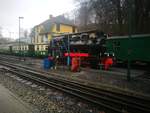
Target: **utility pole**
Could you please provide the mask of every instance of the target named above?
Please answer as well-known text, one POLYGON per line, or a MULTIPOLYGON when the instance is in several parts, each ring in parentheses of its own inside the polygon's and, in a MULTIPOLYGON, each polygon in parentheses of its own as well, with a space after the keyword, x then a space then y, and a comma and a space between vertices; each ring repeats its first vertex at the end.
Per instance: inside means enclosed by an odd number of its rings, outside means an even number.
POLYGON ((130 62, 131 64, 131 57, 130 59, 131 55, 131 45, 132 31, 132 0, 128 0, 128 37, 129 35, 128 42, 128 48, 127 55, 128 59, 127 70, 127 80, 130 81, 131 77, 131 69, 130 64, 131 66, 130 62))
POLYGON ((20 37, 20 20, 24 18, 25 17, 19 17, 19 54, 21 54, 21 50, 20 37))
POLYGON ((68 52, 67 63, 69 70, 70 68, 70 41, 69 34, 67 38, 68 38, 68 52))

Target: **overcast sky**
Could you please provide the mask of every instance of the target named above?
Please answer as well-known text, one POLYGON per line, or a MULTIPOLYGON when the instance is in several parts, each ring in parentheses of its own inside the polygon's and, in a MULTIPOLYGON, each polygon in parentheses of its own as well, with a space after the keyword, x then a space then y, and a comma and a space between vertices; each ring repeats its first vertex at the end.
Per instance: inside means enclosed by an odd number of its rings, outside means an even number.
POLYGON ((21 26, 23 29, 27 29, 31 28, 36 25, 40 23, 49 18, 50 13, 51 14, 54 16, 55 16, 71 11, 69 10, 73 10, 75 7, 75 5, 73 3, 74 0, 0 0, 0 27, 4 28, 3 29, 3 32, 2 30, 4 36, 10 36, 10 33, 8 32, 11 32, 11 37, 13 38, 18 37, 18 18, 19 16, 23 16, 24 18, 25 19, 21 20, 21 26))

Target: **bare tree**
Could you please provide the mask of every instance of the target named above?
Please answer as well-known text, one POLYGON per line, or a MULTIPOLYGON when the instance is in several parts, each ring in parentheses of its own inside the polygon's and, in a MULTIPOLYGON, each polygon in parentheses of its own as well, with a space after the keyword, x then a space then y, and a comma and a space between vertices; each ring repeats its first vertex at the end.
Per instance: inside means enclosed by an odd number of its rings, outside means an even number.
POLYGON ((29 36, 31 43, 34 43, 35 41, 35 27, 33 28, 31 28, 29 36))
POLYGON ((88 8, 87 2, 83 2, 82 4, 81 2, 81 6, 79 10, 80 13, 79 14, 80 25, 82 26, 82 25, 86 26, 88 22, 88 15, 89 17, 88 12, 89 9, 88 8))
POLYGON ((80 21, 80 25, 83 26, 91 24, 93 21, 96 26, 98 28, 106 32, 112 32, 115 34, 119 35, 123 34, 127 34, 128 30, 128 25, 129 21, 128 17, 129 13, 129 5, 131 4, 131 10, 130 12, 132 13, 131 17, 132 25, 132 30, 134 34, 141 33, 150 33, 150 0, 78 0, 80 6, 78 11, 79 15, 79 16, 78 20, 80 21))
POLYGON ((27 38, 28 38, 28 30, 24 30, 24 37, 27 38))
POLYGON ((112 24, 115 24, 119 26, 119 31, 120 33, 122 29, 122 25, 125 20, 124 19, 124 15, 125 10, 124 6, 125 0, 91 0, 81 0, 77 1, 82 3, 79 4, 81 5, 79 11, 79 20, 80 20, 82 24, 80 24, 81 26, 89 24, 94 22, 94 24, 98 26, 96 27, 104 30, 109 29, 108 26, 109 25, 110 29, 112 24))
POLYGON ((135 28, 135 32, 138 33, 150 33, 150 0, 135 0, 134 3, 135 11, 134 9, 134 14, 135 14, 133 18, 135 23, 134 22, 135 28))

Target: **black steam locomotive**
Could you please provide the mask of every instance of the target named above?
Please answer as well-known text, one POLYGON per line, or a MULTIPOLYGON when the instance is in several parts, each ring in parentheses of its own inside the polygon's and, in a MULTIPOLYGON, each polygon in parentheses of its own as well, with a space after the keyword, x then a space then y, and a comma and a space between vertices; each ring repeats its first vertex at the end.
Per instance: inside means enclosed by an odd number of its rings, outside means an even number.
POLYGON ((103 32, 100 32, 96 30, 91 30, 93 31, 89 31, 83 32, 70 34, 56 35, 55 34, 50 42, 48 51, 49 55, 50 55, 56 58, 57 57, 60 64, 67 64, 67 58, 66 53, 69 54, 71 59, 71 55, 75 57, 77 54, 78 56, 76 57, 80 57, 81 61, 81 66, 85 67, 86 66, 93 68, 97 68, 101 58, 100 58, 105 52, 105 42, 107 37, 106 36, 103 32))

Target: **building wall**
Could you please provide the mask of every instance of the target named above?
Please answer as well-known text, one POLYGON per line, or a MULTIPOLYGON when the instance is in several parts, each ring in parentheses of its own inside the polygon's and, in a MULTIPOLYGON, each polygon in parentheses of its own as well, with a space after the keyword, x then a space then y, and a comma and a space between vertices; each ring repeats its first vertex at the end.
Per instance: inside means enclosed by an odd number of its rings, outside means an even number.
MULTIPOLYGON (((72 33, 77 32, 77 28, 73 26, 69 25, 61 24, 58 26, 60 27, 58 31, 57 24, 55 23, 52 28, 50 32, 52 32, 56 34, 68 33, 72 33)), ((48 40, 49 42, 52 38, 52 35, 54 34, 48 34, 48 40)))
POLYGON ((36 26, 35 31, 35 37, 32 38, 32 43, 35 44, 45 44, 49 42, 52 38, 53 33, 57 34, 66 33, 70 33, 77 32, 77 28, 73 26, 69 25, 62 24, 58 24, 54 23, 50 31, 48 32, 54 32, 52 33, 44 34, 40 35, 40 32, 42 32, 44 28, 42 25, 36 26), (45 40, 46 38, 46 42, 45 40))
MULTIPOLYGON (((61 24, 59 30, 57 30, 57 24, 55 22, 55 25, 54 23, 50 32, 52 32, 56 34, 64 33, 63 30, 64 32, 64 28, 62 28, 61 24)), ((48 40, 49 42, 52 38, 52 35, 54 34, 49 33, 48 36, 48 40)), ((68 32, 71 31, 70 28, 68 32)), ((65 31, 67 31, 66 29, 65 31)))
POLYGON ((61 24, 58 26, 60 27, 58 31, 57 28, 57 24, 54 24, 51 31, 57 33, 70 33, 77 32, 77 28, 73 26, 69 25, 61 24), (72 30, 75 29, 74 31, 72 30))
POLYGON ((48 40, 49 42, 52 38, 52 35, 50 34, 48 34, 48 40))
POLYGON ((60 27, 60 32, 67 33, 73 33, 73 26, 70 26, 61 24, 60 27))

